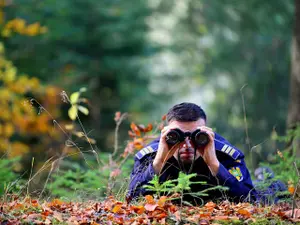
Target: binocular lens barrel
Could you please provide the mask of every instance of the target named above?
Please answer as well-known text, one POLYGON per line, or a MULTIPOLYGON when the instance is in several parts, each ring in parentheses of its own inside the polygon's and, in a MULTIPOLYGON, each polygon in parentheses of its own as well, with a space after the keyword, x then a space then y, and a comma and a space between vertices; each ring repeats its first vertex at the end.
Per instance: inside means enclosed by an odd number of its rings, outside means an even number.
POLYGON ((202 131, 198 129, 193 132, 194 133, 186 132, 186 133, 182 131, 179 129, 173 129, 175 130, 171 130, 166 136, 166 141, 169 146, 172 146, 180 142, 184 141, 184 140, 187 136, 191 138, 192 141, 196 147, 199 147, 207 145, 209 141, 209 137, 207 133, 202 131))
POLYGON ((175 145, 176 143, 180 142, 180 134, 175 130, 171 130, 166 136, 166 140, 167 144, 171 145, 175 145))
POLYGON ((205 132, 201 132, 201 131, 197 133, 196 134, 194 140, 196 144, 197 142, 197 146, 204 146, 208 144, 209 140, 208 134, 205 132))

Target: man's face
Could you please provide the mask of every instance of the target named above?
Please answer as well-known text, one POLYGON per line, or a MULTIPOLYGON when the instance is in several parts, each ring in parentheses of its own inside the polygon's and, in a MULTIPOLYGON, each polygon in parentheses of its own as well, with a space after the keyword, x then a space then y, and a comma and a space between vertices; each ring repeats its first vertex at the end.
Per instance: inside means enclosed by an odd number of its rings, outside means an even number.
MULTIPOLYGON (((186 137, 185 141, 182 142, 175 146, 173 147, 177 148, 173 156, 178 160, 179 156, 181 161, 183 164, 191 164, 194 158, 194 146, 192 142, 189 138, 190 137, 186 137)), ((184 132, 191 132, 195 131, 198 127, 207 125, 204 119, 199 119, 199 120, 191 122, 185 122, 173 121, 169 122, 168 126, 180 129, 184 132)), ((196 151, 195 159, 196 159, 201 156, 200 155, 198 151, 196 151)))

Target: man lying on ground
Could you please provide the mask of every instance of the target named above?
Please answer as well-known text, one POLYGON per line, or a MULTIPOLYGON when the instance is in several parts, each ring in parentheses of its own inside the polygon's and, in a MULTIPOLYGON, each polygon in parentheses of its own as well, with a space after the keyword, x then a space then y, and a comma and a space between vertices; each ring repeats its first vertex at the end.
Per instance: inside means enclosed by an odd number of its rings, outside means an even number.
POLYGON ((192 181, 203 181, 207 184, 192 184, 189 193, 184 193, 184 200, 196 205, 201 204, 205 201, 212 200, 214 201, 228 199, 234 202, 255 200, 256 192, 253 186, 250 175, 244 160, 244 155, 240 150, 233 146, 224 138, 213 131, 210 127, 206 126, 206 114, 200 106, 192 103, 182 103, 174 106, 170 109, 167 115, 167 120, 168 124, 162 129, 160 137, 138 152, 135 156, 135 163, 131 174, 128 194, 126 198, 131 199, 141 195, 153 194, 147 190, 143 186, 153 179, 156 173, 159 177, 160 183, 170 179, 175 180, 178 176, 180 171, 187 173, 197 173, 196 177, 192 178, 192 181), (189 194, 210 188, 217 185, 228 187, 228 191, 220 190, 209 191, 207 196, 202 196, 201 199, 189 194))

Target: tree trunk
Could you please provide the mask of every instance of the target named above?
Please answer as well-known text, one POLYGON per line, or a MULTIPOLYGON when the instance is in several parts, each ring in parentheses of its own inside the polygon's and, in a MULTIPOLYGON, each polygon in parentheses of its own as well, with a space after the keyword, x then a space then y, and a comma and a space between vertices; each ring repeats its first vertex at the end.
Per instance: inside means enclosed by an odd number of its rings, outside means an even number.
MULTIPOLYGON (((290 99, 288 113, 287 121, 287 125, 288 129, 296 129, 297 123, 300 123, 300 0, 295 0, 295 20, 294 31, 292 40, 291 53, 291 66, 290 89, 290 99)), ((297 157, 300 157, 300 137, 293 139, 293 146, 297 157)))

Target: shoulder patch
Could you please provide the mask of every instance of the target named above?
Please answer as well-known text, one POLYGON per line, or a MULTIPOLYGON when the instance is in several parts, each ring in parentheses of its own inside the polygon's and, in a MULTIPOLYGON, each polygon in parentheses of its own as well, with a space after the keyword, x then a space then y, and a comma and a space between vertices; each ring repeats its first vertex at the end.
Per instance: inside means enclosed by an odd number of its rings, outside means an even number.
POLYGON ((215 149, 224 153, 228 155, 234 159, 237 160, 237 159, 240 155, 241 154, 239 150, 235 149, 234 147, 216 139, 214 140, 215 142, 215 149))
POLYGON ((243 180, 243 176, 241 171, 239 167, 233 167, 229 169, 229 173, 233 175, 239 182, 243 180))
POLYGON ((137 152, 135 156, 139 159, 139 160, 143 158, 144 156, 157 151, 157 147, 156 149, 155 146, 148 146, 142 149, 138 152, 137 152))

